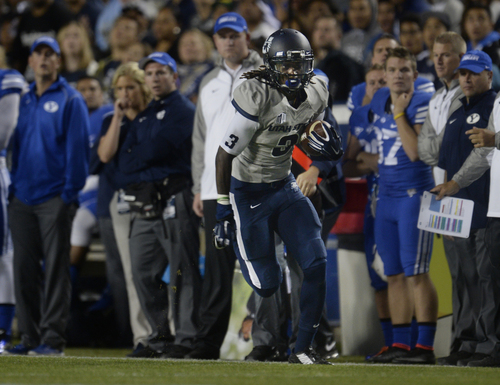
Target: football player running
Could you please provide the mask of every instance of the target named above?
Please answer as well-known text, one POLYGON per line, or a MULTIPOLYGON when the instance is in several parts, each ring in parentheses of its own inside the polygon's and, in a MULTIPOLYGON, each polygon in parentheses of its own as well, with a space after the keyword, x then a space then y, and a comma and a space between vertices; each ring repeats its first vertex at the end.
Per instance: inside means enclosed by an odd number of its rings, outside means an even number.
MULTIPOLYGON (((232 243, 239 260, 244 277, 257 294, 264 297, 270 296, 279 289, 282 278, 282 272, 275 255, 274 236, 275 231, 284 242, 288 252, 297 260, 304 274, 300 302, 301 312, 298 335, 295 348, 289 358, 289 363, 308 364, 326 364, 330 363, 317 357, 311 346, 324 306, 326 285, 325 280, 326 250, 320 234, 321 226, 319 219, 310 201, 303 195, 290 171, 292 160, 292 150, 307 125, 312 121, 324 119, 328 98, 327 83, 313 75, 314 57, 308 40, 303 34, 292 29, 281 29, 269 36, 263 47, 263 52, 265 67, 245 74, 246 80, 234 92, 233 103, 236 113, 219 147, 216 159, 216 174, 218 195, 217 223, 214 229, 214 242, 217 247, 225 247, 232 243)), ((327 159, 338 160, 342 154, 340 138, 334 128, 325 128, 326 139, 314 133, 310 138, 313 148, 327 159)))

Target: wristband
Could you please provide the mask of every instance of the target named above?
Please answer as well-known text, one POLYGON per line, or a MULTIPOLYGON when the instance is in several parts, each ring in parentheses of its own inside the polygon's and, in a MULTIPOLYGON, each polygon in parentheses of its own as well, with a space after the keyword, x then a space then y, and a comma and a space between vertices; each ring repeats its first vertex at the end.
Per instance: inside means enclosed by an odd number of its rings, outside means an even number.
POLYGON ((393 117, 394 121, 395 120, 405 115, 405 112, 402 112, 398 114, 393 117))
POLYGON ((223 194, 218 194, 217 197, 217 203, 220 204, 225 205, 229 205, 230 203, 229 199, 229 195, 223 194))

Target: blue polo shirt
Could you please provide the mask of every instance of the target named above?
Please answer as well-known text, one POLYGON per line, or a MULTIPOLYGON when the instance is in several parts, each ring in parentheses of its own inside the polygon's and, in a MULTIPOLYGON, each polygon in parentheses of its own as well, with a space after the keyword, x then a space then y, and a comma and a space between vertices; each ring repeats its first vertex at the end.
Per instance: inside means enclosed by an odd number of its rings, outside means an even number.
POLYGON ((124 115, 120 128, 120 132, 117 152, 111 161, 107 163, 102 163, 97 154, 99 139, 107 133, 115 111, 111 111, 104 116, 100 136, 96 141, 96 145, 92 149, 90 167, 90 173, 99 175, 99 185, 97 197, 97 204, 96 213, 97 217, 110 217, 109 204, 115 192, 120 189, 124 188, 130 184, 139 182, 139 173, 134 173, 125 174, 120 171, 118 166, 120 154, 120 149, 128 136, 132 122, 124 115))
POLYGON ((173 91, 164 98, 157 101, 152 101, 145 110, 138 114, 132 123, 129 134, 120 150, 119 165, 121 171, 126 174, 139 173, 140 181, 149 182, 158 181, 172 175, 184 175, 191 178, 191 157, 192 143, 191 139, 193 128, 195 106, 177 91, 173 91))
MULTIPOLYGON (((449 117, 445 127, 445 131, 440 151, 438 166, 447 171, 449 181, 461 167, 474 147, 469 138, 465 133, 474 127, 481 128, 487 128, 490 115, 493 108, 496 92, 492 90, 488 90, 487 92, 470 98, 468 105, 466 97, 461 98, 462 106, 458 109, 449 117)), ((490 173, 482 174, 484 175, 469 186, 460 190, 455 196, 459 198, 474 200, 474 208, 471 227, 473 229, 483 228, 486 226, 488 206, 490 177, 490 173)))
POLYGON ((36 83, 31 83, 29 92, 22 97, 20 103, 20 111, 17 126, 12 138, 12 182, 10 190, 20 201, 28 205, 36 205, 60 195, 66 203, 77 202, 78 191, 83 188, 88 171, 89 145, 89 121, 87 108, 81 95, 67 83, 65 79, 60 76, 39 98, 36 93, 36 83))

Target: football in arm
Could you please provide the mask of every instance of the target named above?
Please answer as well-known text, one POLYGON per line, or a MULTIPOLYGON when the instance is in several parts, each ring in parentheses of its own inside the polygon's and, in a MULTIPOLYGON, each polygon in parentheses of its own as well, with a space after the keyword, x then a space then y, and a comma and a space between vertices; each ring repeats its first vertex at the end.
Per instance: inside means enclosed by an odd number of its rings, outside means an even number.
POLYGON ((317 120, 310 123, 305 129, 301 136, 300 141, 301 146, 303 150, 307 154, 311 156, 317 156, 322 155, 313 149, 309 146, 310 139, 309 138, 313 131, 323 138, 327 138, 327 135, 325 131, 324 126, 331 127, 329 123, 325 121, 317 120))

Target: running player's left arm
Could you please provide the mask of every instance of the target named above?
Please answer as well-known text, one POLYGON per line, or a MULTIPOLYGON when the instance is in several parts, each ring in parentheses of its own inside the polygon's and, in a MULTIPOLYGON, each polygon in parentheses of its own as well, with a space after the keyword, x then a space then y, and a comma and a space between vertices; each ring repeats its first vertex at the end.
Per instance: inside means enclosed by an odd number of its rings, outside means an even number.
POLYGON ((413 95, 413 92, 400 94, 394 103, 394 109, 393 114, 401 140, 403 148, 409 159, 413 162, 419 160, 418 149, 418 135, 422 126, 422 123, 412 125, 408 116, 406 110, 409 105, 413 95))

